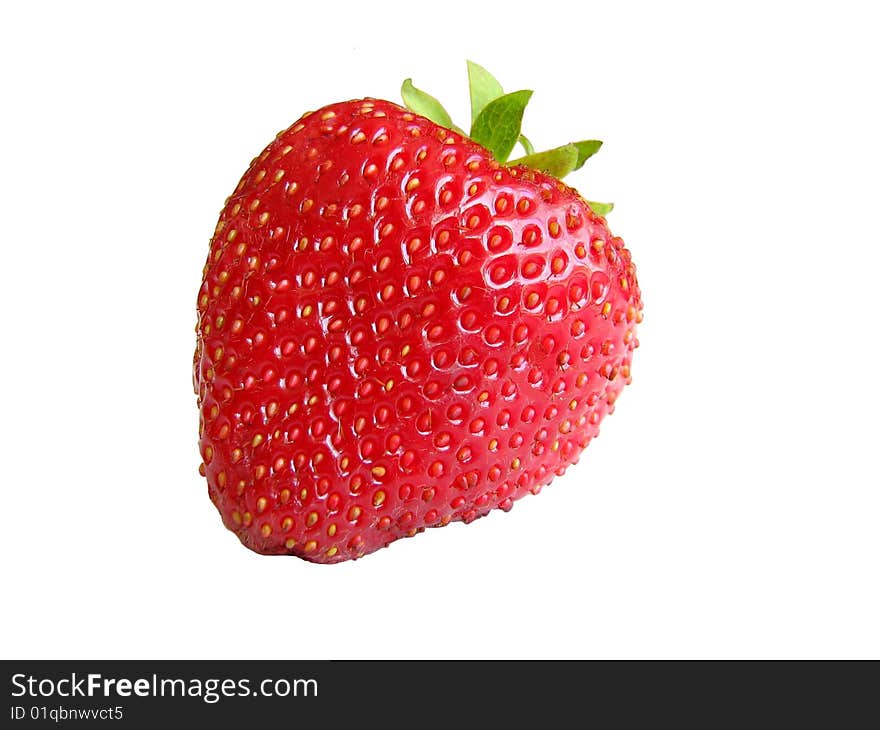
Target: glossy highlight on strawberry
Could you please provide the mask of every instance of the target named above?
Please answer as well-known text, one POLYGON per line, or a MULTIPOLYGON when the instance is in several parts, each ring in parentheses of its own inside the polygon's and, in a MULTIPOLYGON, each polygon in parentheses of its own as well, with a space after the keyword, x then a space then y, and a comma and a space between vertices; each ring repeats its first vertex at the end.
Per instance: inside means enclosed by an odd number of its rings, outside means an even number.
POLYGON ((200 411, 200 447, 210 495, 226 526, 251 550, 327 563, 357 558, 428 527, 473 520, 540 489, 577 460, 628 381, 642 303, 630 252, 577 192, 551 176, 522 166, 505 167, 469 138, 387 101, 365 99, 330 105, 306 115, 282 133, 251 164, 222 211, 212 242, 199 297, 194 375, 200 411))

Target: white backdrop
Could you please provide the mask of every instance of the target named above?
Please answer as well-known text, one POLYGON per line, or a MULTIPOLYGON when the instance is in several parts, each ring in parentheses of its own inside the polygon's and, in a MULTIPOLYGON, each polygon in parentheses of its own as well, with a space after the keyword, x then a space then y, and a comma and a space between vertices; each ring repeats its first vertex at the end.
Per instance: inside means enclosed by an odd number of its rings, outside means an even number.
POLYGON ((878 417, 877 271, 880 263, 877 45, 867 3, 595 3, 485 4, 447 0, 436 9, 413 3, 142 3, 15 4, 4 10, 0 41, 3 76, 2 150, 3 474, 0 654, 5 658, 880 657, 878 417), (536 497, 474 523, 428 532, 356 562, 327 567, 252 554, 223 528, 197 471, 197 412, 190 380, 196 293, 216 215, 252 156, 302 113, 330 102, 369 95, 396 100, 404 77, 444 100, 456 119, 467 119, 466 57, 485 65, 509 88, 536 89, 524 127, 538 147, 597 136, 606 146, 569 180, 589 198, 617 203, 608 221, 633 251, 646 303, 632 382, 577 467, 536 497))

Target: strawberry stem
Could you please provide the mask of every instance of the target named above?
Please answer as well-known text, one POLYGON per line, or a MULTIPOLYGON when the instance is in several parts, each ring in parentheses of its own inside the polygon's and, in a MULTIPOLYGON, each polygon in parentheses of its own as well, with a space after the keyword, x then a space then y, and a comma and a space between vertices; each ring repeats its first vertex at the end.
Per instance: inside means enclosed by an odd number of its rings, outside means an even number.
MULTIPOLYGON (((406 79, 401 86, 401 95, 407 109, 457 133, 470 138, 487 149, 499 163, 522 166, 541 171, 560 179, 583 166, 586 161, 600 149, 602 142, 598 140, 584 140, 537 152, 531 142, 521 131, 523 113, 533 93, 529 89, 505 93, 499 81, 486 68, 467 60, 471 111, 471 126, 468 134, 454 124, 448 112, 436 98, 414 86, 411 79, 406 79), (523 148, 525 155, 508 163, 510 154, 517 142, 523 148)), ((605 215, 613 208, 613 204, 587 202, 598 215, 605 215)))
POLYGON ((525 152, 527 156, 535 154, 535 150, 532 144, 525 135, 521 134, 520 133, 519 142, 525 152))

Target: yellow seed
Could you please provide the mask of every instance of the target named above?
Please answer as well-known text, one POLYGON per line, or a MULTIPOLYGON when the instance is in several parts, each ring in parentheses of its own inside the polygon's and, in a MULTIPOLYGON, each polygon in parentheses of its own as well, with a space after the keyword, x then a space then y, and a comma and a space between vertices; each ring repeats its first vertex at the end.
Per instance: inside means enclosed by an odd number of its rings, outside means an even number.
POLYGON ((373 506, 377 507, 381 506, 384 502, 386 497, 385 492, 380 490, 375 493, 373 500, 373 506))
POLYGON ((337 527, 335 523, 331 523, 328 528, 327 531, 327 535, 331 537, 335 535, 337 531, 337 527))
POLYGON ((283 518, 281 525, 282 528, 285 532, 290 530, 293 525, 293 520, 290 516, 283 518))
POLYGON ((285 542, 285 546, 287 549, 291 549, 296 546, 296 541, 292 538, 288 538, 285 542))
POLYGON ((266 509, 268 502, 265 497, 259 497, 256 503, 256 508, 258 513, 262 513, 266 509))
POLYGON ((387 472, 386 468, 382 466, 374 466, 371 470, 374 477, 380 478, 385 476, 387 472))
POLYGON ((338 548, 334 546, 329 548, 326 552, 327 557, 332 557, 338 552, 338 548))
POLYGON ((317 542, 313 540, 309 540, 304 546, 304 552, 312 552, 317 549, 317 542))
POLYGON ((511 468, 515 470, 520 468, 521 463, 520 459, 517 457, 512 460, 511 464, 511 468))
POLYGON ((256 434, 253 438, 251 443, 252 447, 256 447, 260 445, 264 440, 264 437, 260 434, 256 434))
POLYGON ((272 527, 268 524, 264 524, 261 529, 261 534, 264 538, 268 538, 272 532, 272 527))
POLYGON ((307 517, 306 522, 307 527, 311 527, 315 525, 318 520, 318 514, 314 511, 309 513, 307 517))

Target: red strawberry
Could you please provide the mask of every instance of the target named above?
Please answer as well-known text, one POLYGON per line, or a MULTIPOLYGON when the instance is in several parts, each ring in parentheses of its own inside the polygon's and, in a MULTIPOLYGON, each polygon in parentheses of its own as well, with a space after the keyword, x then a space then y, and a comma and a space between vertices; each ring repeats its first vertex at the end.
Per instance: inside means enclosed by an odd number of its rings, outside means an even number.
MULTIPOLYGON (((507 511, 524 494, 537 492, 579 458, 629 378, 642 304, 631 255, 578 193, 553 177, 523 165, 504 167, 488 150, 459 133, 386 101, 366 99, 330 105, 305 116, 278 136, 251 165, 222 210, 211 245, 198 303, 199 319, 194 371, 200 410, 201 449, 210 495, 225 523, 247 547, 264 554, 292 554, 316 562, 338 562, 362 556, 403 537, 456 520, 471 521, 497 507, 507 511)), ((578 144, 524 159, 550 169, 576 166, 578 144)), ((490 136, 503 125, 490 119, 488 138, 503 161, 513 144, 490 136)), ((484 112, 500 114, 498 107, 517 93, 493 101, 484 112)), ((405 84, 406 96, 421 94, 405 84)))

